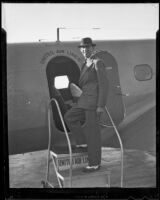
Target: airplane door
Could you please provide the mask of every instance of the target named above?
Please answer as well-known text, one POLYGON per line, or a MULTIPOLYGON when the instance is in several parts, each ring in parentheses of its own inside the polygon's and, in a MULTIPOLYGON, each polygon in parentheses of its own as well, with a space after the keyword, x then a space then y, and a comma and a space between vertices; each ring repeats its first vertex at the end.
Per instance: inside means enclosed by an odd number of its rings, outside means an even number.
MULTIPOLYGON (((72 82, 73 83, 78 84, 78 80, 80 75, 80 70, 78 66, 71 58, 64 56, 58 56, 50 60, 47 66, 46 72, 47 74, 48 83, 49 87, 50 95, 52 98, 52 86, 55 86, 56 88, 55 82, 55 78, 59 77, 66 76, 68 80, 68 83, 72 82)), ((60 92, 65 101, 72 99, 72 97, 69 89, 69 85, 67 86, 66 87, 63 79, 61 82, 62 87, 61 88, 57 88, 60 92), (64 88, 63 86, 64 84, 64 88)))
MULTIPOLYGON (((109 91, 106 105, 115 124, 118 126, 123 119, 124 119, 125 113, 125 109, 122 97, 120 82, 119 78, 118 65, 115 59, 109 52, 105 51, 100 51, 93 55, 98 58, 102 59, 106 68, 106 71, 109 83, 109 91)), ((112 126, 108 116, 107 113, 104 113, 101 118, 100 123, 104 125, 111 126, 112 126)))
MULTIPOLYGON (((72 101, 73 99, 69 87, 69 83, 73 83, 78 84, 78 82, 80 74, 80 70, 78 66, 71 58, 64 56, 57 56, 50 60, 47 66, 46 72, 47 76, 48 84, 49 88, 50 98, 55 98, 57 96, 58 92, 62 97, 64 101, 64 104, 61 100, 61 99, 58 100, 60 105, 61 111, 63 116, 67 110, 66 106, 65 108, 65 103, 68 101, 72 101), (56 83, 56 82, 56 78, 61 78, 58 87, 56 83), (68 84, 64 83, 68 80, 68 84)), ((53 102, 52 104, 52 111, 54 114, 55 124, 57 129, 61 131, 64 131, 63 128, 56 106, 53 102)), ((68 127, 67 130, 69 131, 68 127)))

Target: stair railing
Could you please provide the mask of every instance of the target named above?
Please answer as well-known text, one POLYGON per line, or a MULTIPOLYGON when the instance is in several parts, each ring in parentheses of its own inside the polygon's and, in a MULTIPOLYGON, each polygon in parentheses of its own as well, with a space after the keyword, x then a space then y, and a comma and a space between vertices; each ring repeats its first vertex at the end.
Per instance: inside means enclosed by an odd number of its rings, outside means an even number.
MULTIPOLYGON (((46 179, 46 183, 49 184, 49 181, 48 183, 49 179, 49 171, 50 157, 51 142, 51 122, 50 115, 51 117, 50 112, 51 108, 50 110, 50 105, 52 101, 52 99, 51 99, 48 106, 48 125, 49 137, 48 141, 49 139, 48 146, 48 156, 47 161, 48 159, 47 164, 47 170, 46 179)), ((62 185, 60 181, 58 175, 58 171, 54 160, 52 157, 53 164, 55 171, 58 182, 60 188, 62 188, 62 185)))
MULTIPOLYGON (((50 114, 50 106, 52 102, 53 101, 54 101, 58 110, 59 115, 64 129, 65 135, 66 137, 69 150, 70 166, 69 174, 70 180, 70 187, 72 187, 72 151, 71 144, 68 134, 64 121, 62 115, 59 105, 56 99, 54 98, 52 98, 49 103, 48 112, 48 119, 49 133, 49 137, 48 152, 48 160, 49 158, 50 153, 51 141, 51 129, 50 114)), ((59 185, 60 185, 61 188, 62 186, 62 185, 59 179, 58 174, 58 170, 57 170, 55 162, 53 161, 54 166, 55 170, 59 185)), ((47 166, 47 171, 49 172, 49 163, 47 166)), ((48 175, 49 173, 47 173, 47 177, 48 179, 48 175)))
POLYGON ((123 173, 124 169, 124 168, 123 164, 124 162, 123 155, 124 153, 122 141, 119 134, 115 124, 114 121, 113 121, 111 116, 107 108, 107 106, 105 106, 105 109, 109 117, 115 131, 119 141, 121 150, 121 187, 123 187, 123 181, 124 171, 123 173))

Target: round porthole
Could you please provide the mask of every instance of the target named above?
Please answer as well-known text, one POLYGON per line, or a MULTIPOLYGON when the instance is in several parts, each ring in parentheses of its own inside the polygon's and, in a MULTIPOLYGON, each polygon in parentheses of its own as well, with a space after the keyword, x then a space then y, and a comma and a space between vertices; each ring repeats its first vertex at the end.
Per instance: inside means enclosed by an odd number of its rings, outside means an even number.
POLYGON ((152 72, 152 67, 151 69, 150 65, 146 64, 142 64, 140 65, 136 65, 134 68, 134 73, 136 80, 140 81, 144 81, 151 80, 152 78, 153 73, 152 72))

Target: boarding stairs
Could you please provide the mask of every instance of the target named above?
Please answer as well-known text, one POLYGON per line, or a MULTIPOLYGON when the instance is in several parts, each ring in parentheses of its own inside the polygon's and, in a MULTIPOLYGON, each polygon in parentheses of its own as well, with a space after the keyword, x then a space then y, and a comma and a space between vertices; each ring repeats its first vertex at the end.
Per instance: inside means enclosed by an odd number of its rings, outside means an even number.
POLYGON ((53 186, 55 187, 66 188, 74 187, 78 188, 85 187, 109 187, 110 183, 110 174, 106 169, 105 167, 100 167, 102 168, 98 171, 93 173, 86 173, 82 172, 82 168, 86 166, 88 163, 88 156, 86 150, 86 148, 78 148, 72 150, 72 171, 70 174, 70 158, 69 154, 58 154, 54 152, 50 151, 51 160, 53 164, 55 169, 58 182, 58 185, 53 186))
MULTIPOLYGON (((102 164, 101 169, 95 172, 86 173, 82 172, 82 168, 88 165, 88 161, 87 148, 73 148, 72 149, 71 144, 65 124, 62 115, 59 105, 56 99, 52 98, 50 101, 48 111, 48 118, 49 136, 48 153, 47 168, 46 177, 45 181, 42 181, 42 186, 45 188, 78 188, 99 187, 110 187, 110 175, 111 177, 110 171, 107 170, 107 166, 102 164), (65 152, 61 153, 60 151, 52 150, 51 145, 51 124, 50 113, 51 111, 50 106, 52 102, 52 101, 56 104, 58 111, 64 130, 68 145, 68 148, 69 152, 65 152), (49 171, 50 163, 52 162, 55 171, 58 184, 54 184, 49 181, 49 171)), ((121 182, 123 181, 121 178, 121 182)), ((123 165, 122 168, 120 169, 123 169, 123 165)))

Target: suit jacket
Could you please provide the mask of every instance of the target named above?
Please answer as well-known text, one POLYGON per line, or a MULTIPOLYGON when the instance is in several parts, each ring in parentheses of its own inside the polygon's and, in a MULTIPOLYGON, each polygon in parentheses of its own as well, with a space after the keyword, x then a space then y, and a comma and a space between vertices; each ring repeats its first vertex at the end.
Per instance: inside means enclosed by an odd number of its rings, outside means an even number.
POLYGON ((104 107, 106 104, 107 97, 108 91, 108 81, 106 72, 104 64, 102 61, 102 60, 95 58, 97 59, 93 59, 91 64, 88 68, 84 62, 84 65, 82 67, 79 82, 79 86, 82 90, 82 93, 77 102, 78 107, 85 109, 94 110, 98 107, 104 107))

